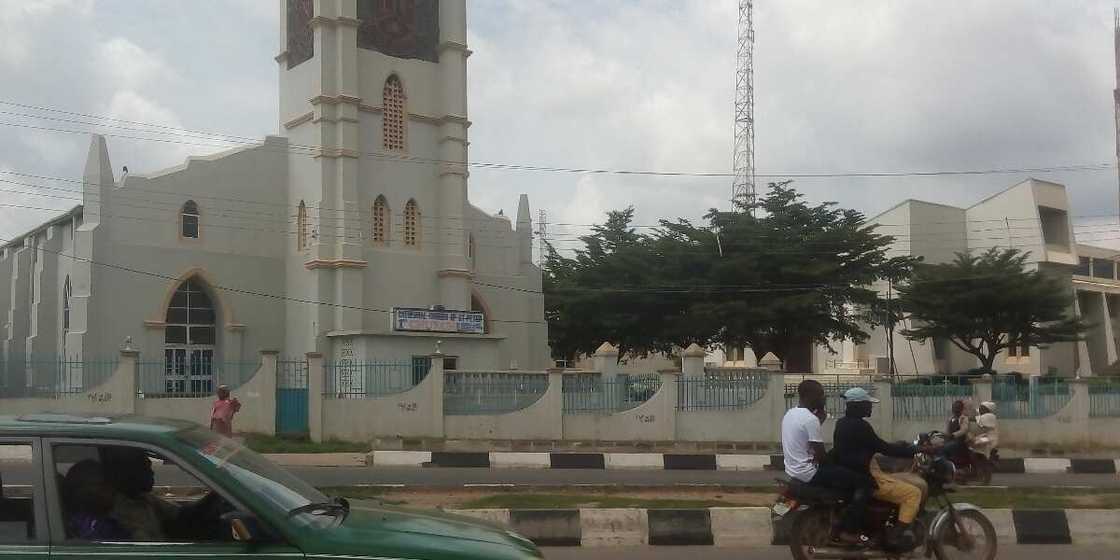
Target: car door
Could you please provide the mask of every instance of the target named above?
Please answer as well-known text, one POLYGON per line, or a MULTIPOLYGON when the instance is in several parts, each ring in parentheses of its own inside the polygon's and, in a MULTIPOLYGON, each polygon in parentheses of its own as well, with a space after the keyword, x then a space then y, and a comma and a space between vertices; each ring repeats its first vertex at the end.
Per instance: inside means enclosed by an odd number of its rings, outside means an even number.
POLYGON ((0 437, 0 557, 17 560, 47 558, 49 554, 49 539, 43 479, 42 457, 38 438, 0 437))
POLYGON ((249 512, 226 492, 164 450, 128 442, 101 440, 50 439, 43 442, 43 461, 48 467, 45 475, 48 517, 51 521, 51 554, 57 558, 80 557, 117 558, 134 560, 140 556, 162 560, 179 558, 197 560, 201 558, 226 559, 283 558, 304 558, 299 549, 283 541, 281 536, 264 542, 244 543, 224 538, 228 533, 212 539, 199 538, 181 539, 170 537, 153 540, 139 541, 128 538, 108 540, 78 539, 69 528, 68 516, 72 515, 62 499, 62 494, 67 470, 80 461, 96 460, 106 448, 138 448, 158 457, 158 465, 152 466, 155 473, 155 492, 162 499, 172 500, 177 496, 190 494, 196 497, 206 492, 213 492, 219 495, 238 511, 249 512))

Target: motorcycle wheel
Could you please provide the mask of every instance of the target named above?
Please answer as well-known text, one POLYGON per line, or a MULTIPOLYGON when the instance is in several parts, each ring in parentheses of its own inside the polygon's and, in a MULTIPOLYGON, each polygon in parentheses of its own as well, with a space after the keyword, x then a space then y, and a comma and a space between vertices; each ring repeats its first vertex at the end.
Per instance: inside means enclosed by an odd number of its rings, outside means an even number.
POLYGON ((961 538, 955 523, 951 522, 943 523, 933 538, 932 547, 937 560, 995 560, 998 552, 997 536, 994 526, 988 518, 978 511, 972 510, 959 511, 960 524, 970 538, 966 540, 961 538))
POLYGON ((825 509, 811 509, 806 511, 799 512, 793 522, 789 536, 789 544, 792 555, 795 560, 812 560, 815 556, 811 549, 829 546, 831 542, 831 520, 829 511, 825 509))

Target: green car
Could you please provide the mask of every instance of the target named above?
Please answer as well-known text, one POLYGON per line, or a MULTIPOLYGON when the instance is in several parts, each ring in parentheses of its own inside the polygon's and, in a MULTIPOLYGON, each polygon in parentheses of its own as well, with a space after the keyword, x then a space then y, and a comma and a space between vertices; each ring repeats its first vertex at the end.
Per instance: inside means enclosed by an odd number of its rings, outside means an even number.
POLYGON ((7 560, 73 557, 126 558, 297 558, 353 560, 492 560, 541 558, 541 553, 531 541, 498 526, 451 515, 400 510, 377 503, 333 499, 236 442, 189 423, 129 416, 110 418, 43 414, 18 417, 0 416, 0 555, 7 560))

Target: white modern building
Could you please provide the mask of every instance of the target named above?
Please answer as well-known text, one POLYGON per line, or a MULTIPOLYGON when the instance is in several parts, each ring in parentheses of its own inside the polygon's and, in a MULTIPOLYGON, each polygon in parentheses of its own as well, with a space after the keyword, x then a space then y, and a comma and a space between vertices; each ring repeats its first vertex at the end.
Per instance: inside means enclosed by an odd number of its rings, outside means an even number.
MULTIPOLYGON (((447 367, 466 369, 542 369, 550 364, 539 268, 532 263, 532 228, 528 198, 522 195, 514 219, 477 209, 468 200, 467 32, 465 0, 386 2, 375 0, 287 0, 283 5, 279 75, 278 135, 222 153, 189 159, 181 166, 150 173, 114 173, 106 139, 94 135, 85 166, 82 204, 0 247, 0 350, 9 362, 31 355, 63 355, 92 359, 113 355, 128 337, 145 359, 172 362, 168 375, 208 376, 212 363, 255 360, 259 349, 296 354, 317 351, 332 359, 402 361, 432 353, 440 340, 447 367)), ((35 383, 30 379, 5 379, 3 383, 35 383)))

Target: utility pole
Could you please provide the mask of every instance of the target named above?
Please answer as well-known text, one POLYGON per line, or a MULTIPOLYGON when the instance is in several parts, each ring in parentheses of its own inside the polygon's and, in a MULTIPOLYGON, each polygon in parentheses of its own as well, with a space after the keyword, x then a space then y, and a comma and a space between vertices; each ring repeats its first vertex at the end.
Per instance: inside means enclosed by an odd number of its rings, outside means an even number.
POLYGON ((753 0, 739 0, 738 33, 738 42, 736 62, 736 85, 734 107, 734 128, 735 138, 733 162, 734 176, 732 194, 732 210, 736 209, 735 204, 740 202, 753 203, 756 197, 755 174, 755 156, 753 59, 754 36, 753 17, 753 0))

